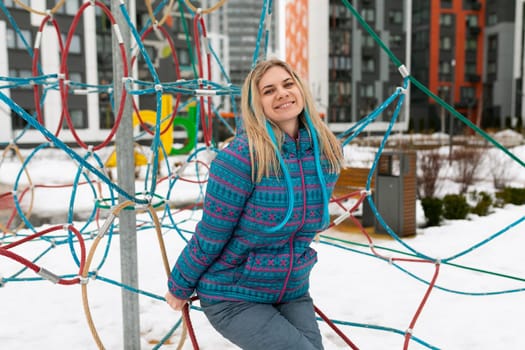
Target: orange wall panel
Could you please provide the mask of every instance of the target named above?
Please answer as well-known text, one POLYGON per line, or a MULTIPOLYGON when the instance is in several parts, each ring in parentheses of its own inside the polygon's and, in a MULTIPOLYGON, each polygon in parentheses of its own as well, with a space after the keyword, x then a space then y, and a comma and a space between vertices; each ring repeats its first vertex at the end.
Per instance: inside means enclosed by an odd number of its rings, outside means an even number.
POLYGON ((285 36, 286 46, 286 60, 297 72, 303 79, 308 79, 308 73, 309 69, 308 62, 308 40, 309 36, 308 29, 308 0, 294 0, 296 1, 291 1, 286 4, 286 32, 285 36))

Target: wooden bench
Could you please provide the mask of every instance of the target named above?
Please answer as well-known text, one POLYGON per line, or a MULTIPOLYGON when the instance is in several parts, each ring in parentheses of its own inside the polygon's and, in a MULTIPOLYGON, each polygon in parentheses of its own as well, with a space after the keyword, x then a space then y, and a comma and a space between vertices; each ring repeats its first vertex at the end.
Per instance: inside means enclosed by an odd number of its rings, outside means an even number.
MULTIPOLYGON (((341 173, 337 182, 334 189, 334 196, 338 197, 360 189, 365 189, 367 180, 370 170, 369 168, 348 167, 341 170, 341 173)), ((370 187, 373 192, 375 183, 375 176, 373 176, 371 180, 371 185, 370 187)))

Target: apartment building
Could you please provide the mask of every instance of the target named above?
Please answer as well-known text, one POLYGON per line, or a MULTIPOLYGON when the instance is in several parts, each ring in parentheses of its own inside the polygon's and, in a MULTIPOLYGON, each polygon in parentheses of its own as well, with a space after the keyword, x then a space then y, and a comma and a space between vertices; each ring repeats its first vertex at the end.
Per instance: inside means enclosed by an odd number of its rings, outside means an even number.
POLYGON ((524 38, 523 33, 524 27, 523 16, 525 7, 523 0, 503 0, 498 2, 486 1, 486 11, 483 64, 485 68, 483 74, 483 111, 481 125, 486 128, 500 128, 524 126, 523 119, 525 115, 524 106, 525 92, 523 76, 525 60, 524 38))
MULTIPOLYGON (((0 35, 7 40, 0 42, 0 76, 25 78, 45 74, 59 74, 62 62, 66 61, 68 79, 73 82, 94 85, 106 85, 113 81, 113 62, 119 53, 112 45, 112 35, 114 30, 110 19, 100 6, 83 7, 84 2, 79 0, 67 0, 62 7, 57 9, 47 23, 43 23, 46 11, 54 8, 57 4, 55 0, 39 1, 29 1, 28 5, 32 11, 22 8, 12 0, 3 0, 3 7, 0 13, 0 35), (74 24, 75 25, 67 55, 62 58, 67 35, 74 24), (83 8, 81 15, 74 19, 83 8), (39 42, 38 51, 34 48, 39 42), (36 73, 31 69, 37 67, 36 73)), ((104 140, 114 123, 114 119, 108 94, 78 94, 70 93, 67 100, 67 109, 78 137, 86 143, 96 143, 104 140)), ((75 141, 64 119, 62 108, 64 104, 56 86, 44 89, 40 88, 36 99, 32 85, 25 84, 2 91, 31 115, 38 119, 53 133, 59 133, 63 141, 71 143, 75 141), (36 111, 39 104, 43 106, 41 112, 36 111)), ((9 142, 15 137, 20 144, 34 144, 46 141, 37 130, 31 129, 24 131, 27 122, 4 105, 0 109, 0 142, 9 142)), ((191 49, 185 39, 184 30, 192 30, 191 16, 185 16, 184 25, 176 11, 171 26, 167 26, 168 34, 172 39, 177 52, 182 78, 193 77, 191 70, 191 49)), ((171 55, 163 57, 161 51, 164 45, 159 45, 161 41, 154 33, 143 38, 144 45, 162 81, 173 81, 177 79, 171 55)), ((127 10, 141 35, 151 19, 144 2, 133 3, 127 10)), ((138 52, 132 68, 138 79, 152 81, 151 74, 146 66, 145 61, 138 52)), ((137 101, 141 109, 154 109, 154 98, 146 96, 137 101)), ((103 1, 110 10, 110 1, 103 1)), ((163 15, 158 14, 159 21, 163 15)))
MULTIPOLYGON (((414 77, 480 127, 500 128, 522 124, 525 94, 523 75, 524 69, 523 0, 505 0, 494 2, 483 0, 355 0, 352 5, 414 77)), ((307 11, 297 12, 306 17, 305 44, 308 72, 306 76, 320 109, 334 132, 345 131, 386 100, 402 82, 402 77, 389 58, 340 0, 305 0, 299 1, 229 0, 220 8, 205 16, 208 39, 231 82, 238 85, 242 83, 255 57, 270 56, 287 57, 288 26, 302 19, 291 17, 290 7, 299 4, 309 7, 307 11), (260 18, 270 2, 273 7, 264 27, 260 28, 260 18), (254 51, 259 43, 260 52, 254 51)), ((94 15, 87 12, 79 18, 67 57, 69 80, 97 85, 112 81, 112 64, 114 52, 111 41, 112 27, 105 13, 96 7, 94 15)), ((19 77, 32 77, 32 50, 43 16, 32 14, 16 5, 14 0, 3 0, 2 6, 8 11, 0 11, 0 34, 7 40, 0 42, 0 76, 19 77)), ((442 107, 416 88, 412 88, 394 129, 399 130, 461 132, 463 127, 442 107)), ((87 142, 99 142, 114 123, 107 95, 71 95, 68 99, 68 110, 78 135, 87 142)), ((172 11, 170 25, 166 25, 176 48, 182 78, 195 78, 193 30, 193 14, 185 7, 183 12, 177 5, 172 11)), ((48 23, 41 38, 39 66, 46 73, 59 72, 61 60, 59 42, 52 26, 48 23)), ((64 141, 74 141, 62 119, 60 95, 51 89, 45 92, 46 103, 41 114, 45 124, 52 131, 62 128, 64 141)), ((162 54, 162 41, 153 33, 143 40, 162 81, 174 81, 176 77, 172 59, 162 54)), ((3 106, 0 110, 0 142, 8 142, 22 131, 26 123, 3 106)), ((84 2, 80 0, 68 0, 54 15, 64 41, 73 19, 84 2)), ((33 86, 24 85, 3 91, 32 115, 37 115, 33 86)), ((129 10, 140 29, 147 25, 149 14, 143 2, 130 1, 129 10)), ((382 132, 392 117, 393 107, 383 112, 368 130, 382 132)), ((151 75, 140 56, 132 71, 139 79, 151 81, 151 75)), ((23 143, 39 143, 45 140, 36 130, 28 130, 18 142, 23 143)), ((32 0, 27 3, 42 10, 56 6, 55 1, 32 0)), ((217 64, 213 64, 212 80, 225 83, 225 77, 217 64)), ((140 108, 153 108, 155 100, 146 96, 140 98, 140 108)), ((231 112, 234 108, 224 99, 215 102, 223 111, 231 112)), ((200 1, 201 8, 209 8, 217 3, 213 0, 200 1)))
MULTIPOLYGON (((358 22, 341 0, 330 0, 329 21, 329 101, 327 117, 331 128, 336 132, 344 131, 364 117, 381 104, 394 92, 395 88, 402 85, 402 77, 395 66, 369 33, 358 22)), ((411 17, 407 1, 363 0, 351 2, 353 6, 381 39, 397 57, 401 61, 407 63, 407 51, 410 42, 406 40, 407 26, 406 19, 411 17)), ((388 108, 368 130, 385 131, 393 113, 393 108, 388 108)), ((400 114, 398 122, 395 128, 399 130, 406 130, 408 126, 407 114, 403 110, 400 114)))

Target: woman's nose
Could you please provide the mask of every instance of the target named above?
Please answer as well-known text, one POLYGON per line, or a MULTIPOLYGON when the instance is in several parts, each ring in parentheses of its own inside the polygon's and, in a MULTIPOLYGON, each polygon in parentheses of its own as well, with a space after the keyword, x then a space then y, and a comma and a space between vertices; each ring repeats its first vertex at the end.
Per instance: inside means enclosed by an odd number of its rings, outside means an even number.
POLYGON ((288 90, 281 87, 277 89, 277 98, 282 98, 287 97, 289 93, 288 90))

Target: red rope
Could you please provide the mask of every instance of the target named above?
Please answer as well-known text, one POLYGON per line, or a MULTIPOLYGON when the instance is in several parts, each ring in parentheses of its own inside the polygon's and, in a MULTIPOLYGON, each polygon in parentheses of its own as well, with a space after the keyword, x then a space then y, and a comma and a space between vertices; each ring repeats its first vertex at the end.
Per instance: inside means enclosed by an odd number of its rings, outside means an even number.
MULTIPOLYGON (((436 265, 434 275, 415 313, 405 334, 404 350, 408 349, 408 345, 412 336, 412 332, 415 326, 416 322, 422 311, 434 286, 438 276, 439 270, 439 264, 435 261, 427 259, 407 258, 389 257, 378 252, 375 248, 372 239, 361 223, 353 214, 366 197, 367 193, 363 192, 362 193, 356 204, 353 205, 352 208, 348 209, 343 205, 342 201, 356 195, 359 192, 353 192, 347 195, 332 199, 332 202, 336 203, 344 210, 349 213, 349 218, 356 226, 366 238, 369 244, 369 248, 374 255, 391 263, 395 261, 425 263, 432 263, 436 265)), ((330 226, 331 227, 335 226, 334 222, 330 226)))
POLYGON ((338 334, 345 343, 353 349, 355 350, 359 350, 359 348, 341 331, 324 313, 318 308, 314 305, 314 309, 317 314, 338 334))
MULTIPOLYGON (((194 31, 195 45, 198 63, 199 75, 200 80, 204 78, 204 71, 201 53, 201 44, 199 32, 199 23, 201 29, 203 38, 207 39, 206 27, 204 20, 200 14, 195 14, 193 23, 194 31)), ((212 129, 211 96, 208 97, 208 112, 205 114, 204 97, 201 95, 199 99, 200 103, 200 118, 203 132, 203 136, 206 146, 210 146, 211 143, 212 129)), ((208 80, 211 80, 211 56, 207 47, 206 53, 208 74, 208 80)), ((204 87, 201 81, 198 87, 202 89, 204 87)), ((205 45, 207 45, 207 41, 205 41, 205 45)))
POLYGON ((440 264, 435 262, 435 270, 434 275, 418 308, 411 321, 409 328, 405 334, 405 338, 403 350, 408 349, 409 342, 412 335, 412 331, 415 326, 417 320, 420 315, 425 304, 432 290, 435 285, 439 272, 440 264))
POLYGON ((191 302, 198 299, 198 298, 199 297, 195 296, 190 298, 190 302, 186 303, 183 308, 182 311, 182 315, 188 331, 193 347, 194 350, 199 350, 199 346, 196 337, 192 324, 189 313, 190 307, 191 302))
MULTIPOLYGON (((38 232, 6 245, 0 247, 0 254, 9 258, 23 265, 37 273, 41 272, 43 268, 35 264, 29 260, 9 250, 10 249, 21 244, 42 236, 48 233, 63 229, 65 228, 64 225, 57 225, 39 232, 38 232)), ((73 232, 77 238, 80 246, 80 263, 78 276, 80 276, 84 268, 86 257, 86 250, 84 240, 80 232, 70 224, 67 229, 73 232)), ((56 283, 66 285, 78 284, 81 278, 77 277, 78 278, 68 279, 58 278, 56 283)))
MULTIPOLYGON (((198 299, 197 295, 190 298, 189 302, 185 304, 182 310, 182 315, 187 327, 188 333, 194 350, 199 350, 199 346, 191 320, 189 312, 191 303, 192 302, 198 299)), ((360 350, 337 326, 318 308, 314 304, 314 309, 317 314, 340 336, 346 344, 350 346, 354 350, 360 350)))
MULTIPOLYGON (((60 29, 57 20, 48 14, 42 21, 39 28, 37 33, 41 37, 46 24, 49 22, 54 26, 58 41, 60 52, 62 55, 64 47, 60 29)), ((44 120, 42 114, 41 104, 40 97, 40 88, 38 84, 34 84, 33 89, 34 102, 35 106, 37 120, 40 124, 44 125, 44 120)), ((38 68, 38 61, 40 50, 40 41, 34 49, 34 53, 32 63, 32 72, 33 76, 39 75, 38 68)), ((56 129, 55 136, 58 137, 62 129, 62 125, 64 118, 64 109, 62 109, 60 118, 56 129)))
MULTIPOLYGON (((65 76, 67 69, 67 60, 69 52, 69 48, 73 37, 74 32, 86 8, 91 5, 91 2, 85 2, 74 17, 67 36, 65 48, 62 54, 61 61, 60 72, 65 76)), ((69 89, 64 82, 64 77, 58 80, 62 99, 63 109, 66 116, 66 121, 71 132, 78 145, 84 149, 88 149, 88 145, 83 142, 78 135, 71 119, 68 109, 68 91, 69 89)), ((99 150, 109 144, 116 132, 120 124, 124 110, 127 93, 125 86, 122 86, 120 103, 118 109, 115 119, 115 123, 106 138, 103 142, 93 147, 94 151, 99 150)), ((119 45, 120 54, 123 65, 123 76, 128 78, 128 62, 123 41, 119 45)), ((116 27, 116 22, 111 12, 105 4, 99 1, 94 1, 95 6, 99 6, 103 11, 110 21, 112 26, 116 27)))

